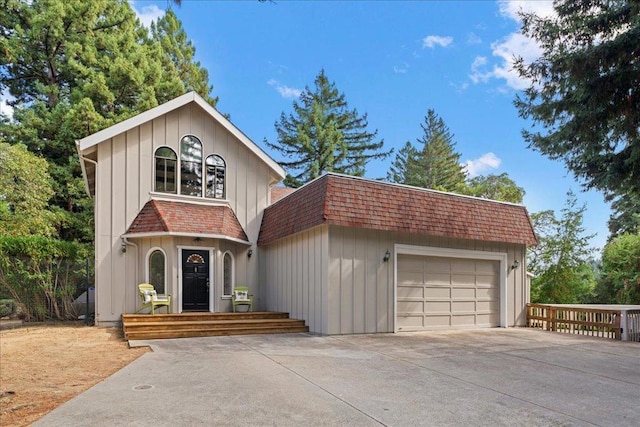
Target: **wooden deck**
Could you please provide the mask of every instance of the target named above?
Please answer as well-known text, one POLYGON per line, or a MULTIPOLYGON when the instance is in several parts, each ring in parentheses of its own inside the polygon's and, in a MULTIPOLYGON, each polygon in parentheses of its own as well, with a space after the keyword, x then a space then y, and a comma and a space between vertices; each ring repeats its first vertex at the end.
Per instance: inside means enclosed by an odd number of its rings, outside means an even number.
POLYGON ((275 312, 205 313, 190 312, 177 314, 123 314, 122 319, 124 335, 126 340, 137 340, 212 336, 291 333, 308 332, 308 328, 303 320, 290 319, 288 313, 275 312))
POLYGON ((531 304, 527 305, 527 326, 540 329, 564 333, 584 335, 627 341, 640 342, 640 305, 593 305, 561 304, 531 304))

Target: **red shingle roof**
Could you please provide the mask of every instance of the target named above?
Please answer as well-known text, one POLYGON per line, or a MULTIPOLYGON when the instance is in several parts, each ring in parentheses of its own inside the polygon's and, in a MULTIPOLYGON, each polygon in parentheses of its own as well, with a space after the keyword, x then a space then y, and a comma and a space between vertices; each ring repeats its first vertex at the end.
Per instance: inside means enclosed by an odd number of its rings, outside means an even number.
POLYGON ((404 232, 454 238, 533 245, 538 244, 527 212, 523 206, 481 199, 340 175, 328 174, 304 186, 265 210, 258 242, 259 246, 269 244, 279 239, 310 228, 322 224, 388 231, 404 232))
POLYGON ((287 196, 296 190, 296 188, 284 187, 273 187, 270 189, 271 197, 271 204, 272 204, 286 196, 287 196))
POLYGON ((150 200, 143 208, 128 229, 127 234, 164 232, 175 234, 182 234, 219 235, 248 242, 247 236, 232 210, 227 206, 212 206, 168 201, 150 200))

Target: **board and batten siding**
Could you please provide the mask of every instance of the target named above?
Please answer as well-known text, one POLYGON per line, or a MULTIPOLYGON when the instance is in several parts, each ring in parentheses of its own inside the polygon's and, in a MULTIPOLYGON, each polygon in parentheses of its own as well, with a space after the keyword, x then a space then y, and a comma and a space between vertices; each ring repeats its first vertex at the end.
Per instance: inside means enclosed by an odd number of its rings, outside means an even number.
MULTIPOLYGON (((259 234, 262 212, 269 202, 269 186, 273 179, 272 173, 267 165, 196 104, 188 104, 153 120, 142 124, 97 145, 97 158, 95 197, 96 222, 95 229, 96 251, 96 321, 100 324, 118 323, 121 314, 130 312, 138 305, 135 287, 144 277, 145 252, 129 247, 126 253, 120 252, 121 238, 144 205, 153 197, 200 203, 207 203, 208 199, 153 193, 154 177, 154 153, 157 148, 163 146, 171 147, 179 157, 180 139, 186 135, 193 135, 199 138, 203 145, 203 161, 209 154, 217 154, 223 157, 226 163, 226 198, 251 242, 256 242, 259 234)), ((252 288, 257 288, 258 276, 257 263, 245 263, 241 256, 236 255, 236 267, 243 277, 238 278, 252 288)), ((167 260, 176 270, 171 276, 172 290, 176 292, 177 259, 172 248, 167 254, 167 260)))
POLYGON ((329 322, 327 306, 329 297, 328 278, 328 230, 326 226, 319 226, 280 240, 260 248, 262 277, 263 295, 266 301, 266 310, 271 311, 289 312, 291 318, 304 319, 312 332, 329 334, 329 322))
POLYGON ((525 307, 529 293, 526 280, 525 245, 520 245, 444 238, 406 233, 390 232, 324 225, 280 240, 261 248, 265 255, 265 266, 267 309, 288 312, 295 318, 304 319, 312 332, 329 335, 338 334, 381 333, 394 332, 395 318, 394 267, 394 244, 506 253, 509 266, 516 258, 520 264, 519 269, 507 271, 507 326, 524 325, 526 320, 525 307), (391 257, 386 263, 384 257, 389 250, 391 257))

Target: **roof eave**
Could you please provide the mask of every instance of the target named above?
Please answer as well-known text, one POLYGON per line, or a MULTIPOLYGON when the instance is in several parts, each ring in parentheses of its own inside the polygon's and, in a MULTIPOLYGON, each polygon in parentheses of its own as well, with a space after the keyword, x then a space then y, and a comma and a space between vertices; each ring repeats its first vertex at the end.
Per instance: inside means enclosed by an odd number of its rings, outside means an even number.
POLYGON ((242 142, 245 146, 262 160, 275 172, 276 176, 279 180, 283 180, 286 174, 283 168, 239 129, 199 95, 196 92, 192 91, 121 122, 86 137, 78 141, 80 153, 104 141, 112 138, 142 124, 168 113, 189 103, 194 102, 220 123, 232 134, 242 142))
POLYGON ((250 246, 253 244, 248 241, 220 234, 187 233, 183 232, 163 232, 153 232, 133 233, 129 232, 120 236, 123 238, 142 238, 161 237, 172 236, 200 238, 202 239, 206 238, 213 239, 225 240, 250 246))

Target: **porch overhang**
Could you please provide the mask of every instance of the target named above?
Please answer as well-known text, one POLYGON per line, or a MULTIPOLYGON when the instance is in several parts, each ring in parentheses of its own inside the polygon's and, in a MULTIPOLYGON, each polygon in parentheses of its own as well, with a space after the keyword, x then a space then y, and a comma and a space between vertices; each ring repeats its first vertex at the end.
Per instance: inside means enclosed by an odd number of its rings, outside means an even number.
POLYGON ((249 246, 253 244, 247 240, 244 240, 232 237, 222 234, 212 234, 194 233, 172 232, 146 232, 144 233, 128 233, 121 235, 121 238, 130 239, 136 239, 171 236, 172 237, 188 237, 204 239, 212 239, 225 240, 249 246))

